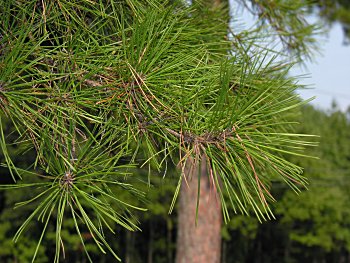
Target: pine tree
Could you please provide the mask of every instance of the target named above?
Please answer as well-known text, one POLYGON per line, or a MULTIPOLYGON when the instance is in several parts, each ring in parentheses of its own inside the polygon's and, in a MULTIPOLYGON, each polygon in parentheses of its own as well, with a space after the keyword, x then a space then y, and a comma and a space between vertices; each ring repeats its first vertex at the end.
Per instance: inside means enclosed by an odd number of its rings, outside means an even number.
POLYGON ((350 2, 345 0, 337 0, 333 1, 327 0, 320 0, 315 2, 315 6, 314 11, 321 17, 329 24, 333 24, 337 22, 341 24, 344 34, 344 39, 343 43, 347 45, 349 44, 350 36, 350 2))
MULTIPOLYGON (((43 1, 31 0, 27 1, 3 0, 1 4, 0 52, 0 146, 12 178, 17 183, 1 187, 10 190, 32 189, 33 195, 18 203, 16 207, 34 207, 15 235, 14 240, 18 242, 32 222, 39 221, 42 227, 33 257, 34 261, 43 242, 47 228, 53 224, 56 229, 55 263, 65 254, 63 232, 66 220, 71 220, 84 248, 87 244, 86 231, 102 253, 109 252, 120 259, 106 238, 105 230, 114 233, 116 224, 131 231, 140 230, 133 212, 146 210, 138 205, 145 195, 137 188, 142 180, 137 171, 142 167, 149 167, 148 182, 152 176, 167 176, 167 167, 172 164, 179 167, 178 184, 169 211, 173 209, 182 183, 201 165, 206 168, 210 186, 221 202, 223 221, 228 221, 233 213, 247 214, 251 211, 261 220, 273 218, 269 205, 274 199, 269 190, 272 180, 283 180, 297 192, 304 187, 307 181, 302 175, 302 168, 286 160, 285 154, 303 155, 303 147, 312 144, 303 139, 308 135, 294 134, 290 117, 302 102, 295 91, 299 86, 296 80, 287 75, 292 64, 274 58, 280 54, 269 55, 268 49, 263 46, 262 36, 273 30, 278 33, 282 44, 297 58, 310 54, 311 34, 314 28, 305 22, 303 16, 303 1, 254 1, 249 8, 261 17, 261 26, 250 31, 235 32, 234 28, 228 26, 225 6, 218 5, 214 8, 200 2, 142 0, 108 1, 43 1), (24 155, 34 150, 36 154, 31 167, 14 166, 12 153, 7 150, 9 145, 14 145, 24 155), (5 119, 10 119, 16 131, 8 136, 3 125, 5 119), (27 183, 20 182, 23 177, 34 179, 27 183)), ((201 202, 198 191, 196 210, 201 202)), ((195 178, 200 186, 201 176, 195 178)), ((88 259, 92 260, 85 248, 88 259)))

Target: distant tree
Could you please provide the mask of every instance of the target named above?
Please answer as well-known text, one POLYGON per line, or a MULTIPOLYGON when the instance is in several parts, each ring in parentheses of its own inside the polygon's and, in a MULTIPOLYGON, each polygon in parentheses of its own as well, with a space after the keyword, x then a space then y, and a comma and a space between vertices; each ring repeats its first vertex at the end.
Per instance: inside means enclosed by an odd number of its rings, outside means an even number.
POLYGON ((347 44, 349 43, 350 35, 350 2, 347 0, 317 0, 316 2, 315 0, 317 13, 323 18, 325 18, 327 22, 331 23, 338 22, 341 24, 344 31, 344 43, 347 44))
POLYGON ((280 201, 272 207, 277 219, 261 224, 253 217, 235 216, 223 229, 223 262, 227 263, 240 262, 256 263, 261 262, 324 262, 331 263, 348 262, 350 258, 349 204, 349 179, 350 167, 349 160, 350 152, 349 141, 350 137, 349 120, 344 112, 339 111, 335 103, 334 108, 327 110, 316 109, 311 106, 304 106, 300 115, 296 120, 300 123, 297 132, 315 134, 321 137, 313 139, 320 142, 318 147, 311 147, 306 151, 310 155, 316 156, 320 159, 298 157, 298 156, 289 157, 290 161, 304 167, 304 174, 309 180, 308 190, 296 195, 280 182, 274 182, 272 188, 273 195, 280 201))
MULTIPOLYGON (((316 110, 311 107, 305 107, 301 119, 303 123, 304 130, 320 135, 319 146, 316 150, 309 149, 310 153, 320 158, 320 161, 316 160, 312 160, 306 161, 302 159, 296 161, 305 167, 305 173, 308 177, 310 181, 309 191, 306 191, 300 194, 300 198, 296 198, 290 192, 286 192, 281 200, 277 205, 276 211, 281 217, 281 225, 286 229, 291 242, 301 245, 310 249, 304 249, 303 261, 320 261, 327 258, 327 262, 347 262, 350 258, 350 243, 349 218, 350 210, 348 205, 350 198, 348 191, 350 166, 348 161, 350 157, 350 148, 348 142, 350 138, 349 120, 346 119, 346 115, 335 108, 328 114, 322 111, 316 110)), ((294 253, 297 257, 298 252, 293 250, 289 253, 294 253)))
MULTIPOLYGON (((268 55, 268 48, 261 45, 262 37, 274 29, 286 49, 298 57, 308 55, 314 27, 304 21, 304 1, 253 1, 249 9, 260 18, 261 26, 250 31, 235 32, 221 16, 222 6, 211 7, 199 2, 166 1, 160 2, 152 0, 100 1, 7 1, 1 1, 0 56, 0 145, 6 166, 17 184, 3 185, 2 189, 30 189, 26 200, 18 202, 17 206, 31 210, 13 238, 17 243, 35 219, 42 223, 32 261, 40 256, 40 247, 48 230, 54 228, 55 252, 54 262, 59 262, 69 238, 64 234, 66 229, 74 229, 88 260, 92 261, 89 251, 92 241, 102 253, 109 251, 116 259, 120 259, 108 240, 107 229, 114 233, 116 224, 132 232, 139 229, 135 211, 143 211, 142 201, 145 197, 139 186, 144 179, 137 170, 145 166, 149 169, 148 184, 153 176, 165 176, 171 162, 179 168, 178 182, 170 209, 172 210, 183 182, 189 181, 191 176, 197 178, 198 190, 202 182, 201 173, 193 173, 201 166, 206 168, 211 189, 221 203, 224 221, 228 221, 232 213, 252 211, 261 220, 274 217, 269 206, 274 199, 270 192, 271 180, 283 180, 296 191, 304 187, 306 180, 302 175, 302 168, 288 161, 284 154, 303 156, 303 147, 311 144, 294 132, 288 116, 303 103, 294 92, 299 86, 295 80, 287 75, 292 63, 275 59, 268 55), (7 149, 14 144, 23 154, 35 152, 32 165, 23 167, 14 164, 12 153, 7 149), (16 129, 9 137, 5 136, 3 123, 6 117, 16 129), (28 182, 21 182, 20 178, 34 178, 28 182), (221 32, 230 32, 228 37, 221 32), (272 27, 265 27, 267 21, 272 27)), ((196 197, 196 210, 205 203, 199 190, 196 197)))

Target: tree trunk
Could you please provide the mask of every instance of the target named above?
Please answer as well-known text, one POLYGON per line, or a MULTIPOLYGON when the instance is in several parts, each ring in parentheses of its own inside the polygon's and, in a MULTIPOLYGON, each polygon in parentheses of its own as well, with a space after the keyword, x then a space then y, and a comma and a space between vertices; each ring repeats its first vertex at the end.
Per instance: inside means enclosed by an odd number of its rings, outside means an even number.
POLYGON ((125 263, 132 263, 133 261, 133 254, 135 238, 135 234, 130 231, 126 231, 125 243, 126 251, 125 259, 125 263))
POLYGON ((167 262, 169 263, 173 263, 173 259, 172 242, 172 236, 173 224, 171 220, 172 219, 168 217, 167 220, 167 262))
POLYGON ((176 263, 220 263, 221 249, 221 230, 222 218, 221 205, 214 190, 210 185, 206 167, 206 162, 203 161, 201 165, 194 166, 191 170, 192 162, 190 159, 186 165, 187 185, 184 179, 181 187, 180 198, 180 205, 178 213, 178 221, 177 246, 176 263), (200 199, 198 212, 197 225, 196 222, 196 206, 198 191, 198 177, 200 171, 200 199))
MULTIPOLYGON (((216 192, 210 185, 206 162, 202 161, 200 165, 194 165, 192 159, 188 159, 185 169, 185 173, 187 176, 187 182, 183 179, 180 192, 180 201, 178 213, 178 222, 176 256, 176 263, 221 263, 221 236, 222 214, 220 202, 216 192), (198 193, 198 178, 200 175, 200 191, 198 213, 197 223, 196 221, 196 212, 198 193)), ((206 0, 202 2, 214 9, 224 2, 229 2, 226 0, 206 0)))
POLYGON ((227 251, 227 241, 226 243, 223 239, 222 244, 222 251, 221 255, 222 259, 222 263, 227 263, 227 255, 226 257, 227 251))
POLYGON ((150 219, 149 224, 149 231, 148 248, 148 258, 147 263, 153 263, 153 231, 154 231, 152 222, 150 219))

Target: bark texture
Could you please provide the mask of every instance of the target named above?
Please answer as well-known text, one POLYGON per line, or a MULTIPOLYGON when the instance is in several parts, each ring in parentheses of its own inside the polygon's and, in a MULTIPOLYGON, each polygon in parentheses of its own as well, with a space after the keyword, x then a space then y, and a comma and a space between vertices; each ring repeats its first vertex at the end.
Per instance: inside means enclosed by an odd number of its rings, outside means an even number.
MULTIPOLYGON (((180 200, 178 214, 177 247, 176 254, 176 263, 221 263, 221 236, 222 216, 221 205, 214 189, 210 185, 206 163, 204 160, 200 165, 194 165, 192 159, 188 159, 185 169, 185 173, 187 175, 187 183, 183 179, 180 194, 180 200), (198 192, 198 176, 200 173, 200 199, 198 212, 197 225, 196 222, 196 211, 198 192)), ((206 3, 209 7, 214 8, 218 7, 222 3, 228 3, 228 0, 206 0, 201 3, 206 3)))
POLYGON ((184 179, 181 187, 178 222, 177 243, 176 263, 220 263, 221 249, 221 230, 222 218, 221 205, 219 200, 216 196, 215 190, 210 185, 205 162, 190 169, 192 161, 188 161, 186 167, 187 180, 188 186, 184 179), (198 191, 198 177, 199 171, 201 175, 200 188, 200 199, 198 213, 197 226, 196 223, 196 206, 198 191))

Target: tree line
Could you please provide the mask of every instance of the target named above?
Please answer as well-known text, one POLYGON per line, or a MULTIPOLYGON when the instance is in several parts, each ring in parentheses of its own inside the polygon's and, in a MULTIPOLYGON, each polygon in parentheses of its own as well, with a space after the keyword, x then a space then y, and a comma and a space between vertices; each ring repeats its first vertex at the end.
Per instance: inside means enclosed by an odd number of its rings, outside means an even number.
MULTIPOLYGON (((341 112, 334 106, 330 111, 321 110, 306 105, 297 119, 301 123, 299 132, 319 135, 319 146, 308 148, 309 154, 320 159, 293 157, 293 161, 305 167, 305 174, 310 180, 307 190, 297 194, 279 182, 274 182, 272 188, 273 194, 279 201, 272 206, 277 219, 260 223, 256 218, 239 215, 234 216, 228 224, 222 226, 222 263, 255 262, 325 262, 329 263, 350 262, 350 209, 349 205, 350 195, 348 190, 350 169, 350 112, 341 112)), ((168 214, 176 178, 168 177, 164 179, 159 174, 159 178, 154 178, 150 188, 143 183, 139 184, 140 189, 147 193, 149 213, 140 212, 137 216, 142 227, 142 232, 131 232, 116 225, 116 235, 109 237, 110 244, 122 257, 124 262, 135 263, 170 263, 175 261, 177 221, 176 216, 168 214)), ((0 240, 0 262, 30 262, 37 243, 34 237, 41 233, 42 225, 32 223, 22 238, 22 242, 14 244, 13 239, 15 231, 29 214, 30 209, 13 209, 14 205, 30 194, 25 190, 13 192, 1 191, 0 240)), ((78 236, 74 231, 74 221, 65 221, 65 230, 62 235, 66 241, 65 252, 67 262, 87 262, 78 236)), ((40 248, 37 262, 51 262, 54 256, 55 228, 51 226, 48 230, 48 239, 46 245, 40 248)), ((114 259, 111 255, 103 255, 92 245, 86 245, 95 262, 107 262, 114 259)), ((15 160, 16 164, 30 164, 32 160, 27 160, 19 154, 15 160)), ((141 179, 147 180, 147 171, 139 171, 141 179)), ((89 241, 89 232, 82 233, 89 241)), ((10 124, 6 132, 11 135, 10 124)), ((16 152, 17 148, 13 147, 11 151, 16 152)), ((169 167, 176 173, 175 167, 169 167)), ((3 184, 6 177, 2 176, 3 184)), ((2 168, 2 174, 7 172, 2 168)), ((121 190, 118 194, 123 195, 121 190)))

